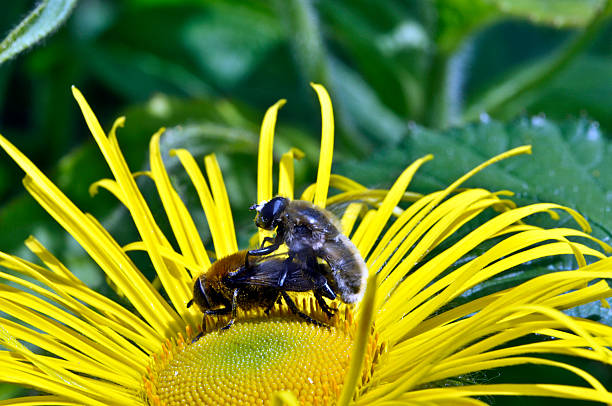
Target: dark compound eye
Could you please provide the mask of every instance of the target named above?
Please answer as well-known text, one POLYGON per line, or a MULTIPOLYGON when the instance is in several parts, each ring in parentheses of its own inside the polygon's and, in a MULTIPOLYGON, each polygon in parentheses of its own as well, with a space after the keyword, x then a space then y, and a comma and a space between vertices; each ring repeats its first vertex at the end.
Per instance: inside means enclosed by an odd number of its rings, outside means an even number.
POLYGON ((287 199, 282 197, 275 197, 265 204, 261 210, 259 214, 262 220, 266 223, 271 224, 285 209, 287 205, 287 199))
POLYGON ((211 305, 209 301, 205 290, 200 278, 198 278, 195 283, 194 288, 194 297, 198 297, 201 299, 200 302, 204 302, 209 309, 211 305))

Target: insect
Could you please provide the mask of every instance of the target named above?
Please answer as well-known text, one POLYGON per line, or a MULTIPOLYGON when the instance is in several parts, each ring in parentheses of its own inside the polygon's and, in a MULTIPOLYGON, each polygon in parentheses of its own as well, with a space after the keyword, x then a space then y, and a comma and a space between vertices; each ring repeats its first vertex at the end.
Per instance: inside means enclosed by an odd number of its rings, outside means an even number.
POLYGON ((276 229, 276 237, 266 237, 259 249, 248 251, 246 259, 248 263, 250 257, 269 254, 277 250, 284 242, 289 249, 288 257, 285 261, 288 267, 279 274, 278 287, 283 287, 290 272, 294 260, 305 265, 304 272, 319 272, 317 257, 323 260, 329 265, 330 274, 323 274, 345 303, 354 303, 360 300, 364 293, 367 277, 367 269, 365 263, 354 244, 341 232, 339 222, 332 213, 309 202, 301 200, 292 200, 278 196, 269 201, 254 205, 249 209, 257 211, 255 222, 258 227, 268 230, 276 229), (272 245, 265 246, 266 242, 272 245))
POLYGON ((315 297, 324 312, 331 318, 335 309, 330 308, 323 298, 335 299, 336 295, 329 285, 324 275, 330 272, 329 267, 323 264, 317 264, 317 270, 308 270, 304 272, 301 264, 295 263, 287 263, 283 257, 277 256, 256 259, 245 265, 247 250, 243 250, 215 261, 209 270, 195 279, 193 289, 193 298, 187 304, 187 308, 195 304, 207 315, 222 315, 231 313, 232 317, 228 324, 221 329, 229 329, 235 321, 238 307, 246 310, 256 307, 264 307, 267 315, 277 301, 284 300, 292 312, 308 322, 324 327, 324 324, 313 319, 299 310, 287 292, 304 292, 313 291, 315 297), (286 272, 283 287, 278 285, 279 274, 286 272))

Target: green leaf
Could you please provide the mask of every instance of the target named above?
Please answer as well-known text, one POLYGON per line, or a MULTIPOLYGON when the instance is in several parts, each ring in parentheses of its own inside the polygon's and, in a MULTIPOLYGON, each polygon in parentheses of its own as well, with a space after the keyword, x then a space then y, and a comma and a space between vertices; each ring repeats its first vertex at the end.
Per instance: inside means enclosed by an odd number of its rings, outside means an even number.
POLYGON ((182 28, 182 36, 183 44, 206 74, 211 75, 215 83, 222 87, 232 87, 254 70, 257 65, 264 60, 266 55, 281 38, 281 28, 278 20, 272 18, 269 12, 250 7, 248 3, 240 4, 212 3, 206 14, 197 14, 185 22, 182 28))
POLYGON ((438 0, 435 2, 438 15, 438 26, 436 32, 436 42, 439 48, 439 52, 447 55, 453 52, 467 36, 493 19, 499 16, 499 11, 497 7, 489 1, 485 0, 438 0))
POLYGON ((606 0, 467 0, 437 0, 435 4, 438 15, 438 24, 436 41, 442 53, 447 54, 455 50, 460 43, 471 33, 496 19, 510 16, 528 19, 535 23, 553 25, 557 27, 579 27, 587 25, 601 8, 606 4, 606 0))
POLYGON ((503 13, 510 15, 529 19, 535 23, 549 24, 559 27, 571 26, 572 27, 585 25, 594 15, 597 10, 605 4, 605 0, 502 0, 488 0, 498 6, 503 13))
POLYGON ((344 5, 340 2, 320 2, 321 15, 325 17, 325 22, 329 25, 330 37, 342 50, 341 54, 345 52, 349 54, 358 72, 368 84, 376 93, 381 102, 401 116, 405 115, 409 112, 407 96, 404 95, 402 77, 409 74, 403 71, 405 68, 383 53, 389 51, 389 31, 384 31, 377 28, 369 15, 358 12, 357 8, 344 5))
POLYGON ((497 117, 499 112, 504 109, 512 108, 516 109, 530 102, 542 87, 549 84, 555 78, 586 48, 591 44, 593 39, 605 26, 612 2, 606 7, 601 6, 595 9, 593 16, 589 21, 587 26, 570 40, 550 54, 543 57, 532 63, 528 64, 515 72, 506 80, 499 85, 493 86, 471 102, 464 113, 464 120, 469 121, 474 119, 484 112, 491 114, 497 117))
POLYGON ((2 63, 34 45, 60 27, 68 18, 77 2, 77 0, 44 0, 15 28, 11 31, 8 35, 0 44, 0 63, 2 63))
POLYGON ((93 45, 84 51, 87 56, 87 63, 91 67, 91 71, 103 81, 131 100, 139 100, 148 95, 161 92, 174 93, 178 92, 193 97, 209 96, 214 92, 206 82, 194 72, 183 65, 169 58, 164 58, 159 54, 143 52, 139 49, 128 48, 124 46, 118 45, 108 47, 93 45), (115 62, 121 60, 120 64, 115 62))
POLYGON ((338 60, 332 59, 330 64, 338 99, 343 101, 343 105, 360 129, 364 131, 370 139, 383 144, 391 144, 397 142, 407 129, 407 124, 383 104, 378 97, 378 95, 360 75, 338 60))
POLYGON ((591 55, 585 55, 575 61, 562 72, 549 84, 533 95, 531 100, 526 104, 519 105, 514 103, 500 112, 500 118, 512 117, 524 110, 534 114, 544 111, 549 118, 564 119, 578 113, 584 113, 601 123, 602 127, 609 131, 612 127, 612 116, 610 112, 610 96, 612 92, 612 80, 610 80, 610 72, 612 72, 612 57, 606 57, 591 55))
MULTIPOLYGON (((585 216, 593 228, 593 235, 606 241, 610 241, 612 224, 609 214, 612 210, 612 175, 606 169, 612 157, 612 144, 603 136, 597 124, 583 119, 558 124, 537 116, 530 119, 522 119, 509 124, 492 121, 473 124, 440 132, 412 125, 409 136, 395 148, 380 150, 370 161, 340 165, 333 172, 347 174, 370 187, 388 188, 402 170, 415 159, 432 152, 435 157, 418 171, 409 189, 413 191, 428 193, 445 187, 476 166, 499 153, 520 145, 529 144, 533 145, 533 154, 510 158, 488 167, 461 186, 486 188, 492 191, 509 190, 516 193, 511 199, 520 205, 544 202, 555 202, 575 209, 585 216)), ((560 270, 573 269, 576 265, 572 256, 560 256, 523 264, 483 283, 456 299, 457 305, 516 285, 536 276, 560 270)), ((493 215, 489 210, 463 227, 429 255, 434 255, 451 246, 493 215)), ((528 218, 527 223, 545 227, 578 227, 568 214, 561 213, 561 220, 553 220, 547 215, 535 215, 528 218)), ((580 315, 602 320, 609 319, 609 311, 597 305, 580 310, 580 315)), ((494 240, 476 247, 465 259, 477 257, 494 244, 494 240)), ((580 243, 590 243, 581 239, 580 243)))
POLYGON ((0 383, 0 400, 6 400, 14 398, 21 396, 25 396, 27 394, 27 390, 22 387, 18 385, 5 383, 0 383))
MULTIPOLYGON (((413 126, 408 137, 396 148, 381 150, 370 161, 342 165, 336 172, 349 173, 365 184, 388 187, 394 178, 413 160, 431 152, 436 158, 422 167, 417 174, 410 189, 419 192, 429 192, 446 186, 468 171, 489 158, 519 145, 529 144, 533 145, 533 154, 511 158, 487 168, 466 182, 465 186, 486 188, 490 190, 509 190, 516 193, 514 200, 521 204, 541 202, 554 202, 576 209, 589 220, 597 237, 607 239, 612 235, 612 174, 609 170, 609 164, 612 160, 612 145, 604 136, 596 123, 581 119, 558 124, 538 116, 526 118, 505 125, 495 121, 476 123, 460 128, 443 131, 433 131, 417 126, 413 126)), ((565 218, 560 222, 551 223, 549 219, 537 217, 538 224, 561 226, 576 224, 565 218)))

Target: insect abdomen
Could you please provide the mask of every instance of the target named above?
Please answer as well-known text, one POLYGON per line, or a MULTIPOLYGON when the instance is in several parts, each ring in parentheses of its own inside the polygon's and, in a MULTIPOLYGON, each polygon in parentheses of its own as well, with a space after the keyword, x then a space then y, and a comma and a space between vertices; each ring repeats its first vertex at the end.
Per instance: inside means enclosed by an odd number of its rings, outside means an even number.
POLYGON ((339 234, 335 239, 326 243, 321 256, 330 266, 332 270, 332 275, 342 298, 342 301, 346 303, 355 303, 361 299, 365 291, 368 270, 365 263, 354 244, 345 235, 339 234))

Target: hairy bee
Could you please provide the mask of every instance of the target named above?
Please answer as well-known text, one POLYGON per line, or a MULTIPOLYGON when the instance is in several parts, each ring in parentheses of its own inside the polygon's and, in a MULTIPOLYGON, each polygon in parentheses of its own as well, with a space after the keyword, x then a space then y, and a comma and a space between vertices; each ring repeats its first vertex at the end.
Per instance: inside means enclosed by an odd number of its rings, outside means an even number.
POLYGON ((319 272, 317 257, 323 260, 329 265, 330 274, 323 274, 345 303, 354 303, 360 300, 364 294, 367 277, 367 269, 364 261, 354 244, 341 232, 339 222, 332 213, 309 202, 300 200, 292 200, 280 196, 250 207, 258 212, 254 221, 258 227, 268 230, 276 229, 276 237, 266 237, 261 248, 249 251, 246 258, 248 263, 250 257, 269 254, 275 251, 284 243, 289 249, 288 258, 285 262, 288 266, 279 277, 278 286, 283 287, 285 282, 285 276, 289 274, 291 265, 294 261, 305 264, 304 268, 309 272, 319 272), (264 245, 271 242, 269 246, 264 245))
POLYGON ((222 329, 228 329, 233 325, 238 307, 246 310, 256 307, 263 307, 267 315, 274 304, 282 298, 292 312, 308 322, 318 325, 324 325, 299 310, 287 292, 305 292, 312 291, 321 308, 329 317, 333 316, 334 309, 330 308, 323 298, 335 299, 336 294, 324 275, 330 272, 329 268, 324 264, 317 264, 317 270, 304 269, 302 265, 294 262, 288 263, 283 257, 275 256, 265 258, 260 257, 245 265, 247 251, 243 250, 218 260, 212 264, 209 270, 195 279, 193 289, 193 298, 187 304, 187 308, 195 303, 202 312, 208 315, 222 315, 231 313, 233 319, 222 329), (285 274, 283 287, 277 284, 280 274, 285 274))

